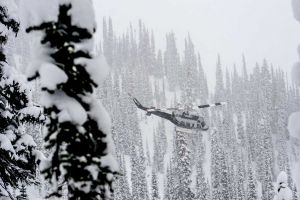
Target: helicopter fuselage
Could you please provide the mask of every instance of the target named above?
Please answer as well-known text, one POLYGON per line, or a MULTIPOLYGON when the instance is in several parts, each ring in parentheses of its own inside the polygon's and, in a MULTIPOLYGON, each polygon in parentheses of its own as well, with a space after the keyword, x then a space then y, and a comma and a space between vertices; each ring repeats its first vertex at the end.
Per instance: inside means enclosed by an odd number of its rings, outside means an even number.
POLYGON ((148 108, 143 106, 139 103, 137 99, 133 98, 135 99, 133 99, 137 107, 142 110, 146 111, 146 115, 148 116, 152 115, 152 114, 157 116, 168 120, 177 126, 183 128, 188 129, 207 131, 209 128, 206 124, 203 117, 199 116, 196 112, 178 109, 167 109, 163 110, 152 107, 153 108, 148 108))
POLYGON ((198 115, 191 115, 186 111, 185 111, 181 113, 183 114, 174 113, 173 111, 172 116, 174 118, 174 122, 173 123, 178 126, 184 128, 190 129, 194 129, 207 130, 208 128, 208 127, 205 122, 203 117, 202 117, 198 115))

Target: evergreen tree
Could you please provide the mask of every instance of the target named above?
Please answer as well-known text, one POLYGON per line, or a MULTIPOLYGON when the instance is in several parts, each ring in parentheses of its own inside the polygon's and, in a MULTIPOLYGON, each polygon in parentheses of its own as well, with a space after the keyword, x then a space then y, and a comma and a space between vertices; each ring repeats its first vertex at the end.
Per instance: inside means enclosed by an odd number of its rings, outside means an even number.
POLYGON ((169 85, 169 89, 172 91, 176 91, 176 87, 177 89, 181 80, 178 80, 179 74, 181 74, 180 67, 180 59, 177 47, 175 35, 174 33, 168 33, 166 37, 166 49, 164 53, 164 64, 166 72, 166 75, 168 79, 169 85))
MULTIPOLYGON (((200 54, 198 54, 197 60, 198 66, 199 76, 199 80, 200 92, 199 90, 200 96, 200 103, 202 104, 206 104, 209 96, 208 86, 207 81, 206 75, 204 71, 201 59, 200 54)), ((204 111, 206 116, 208 115, 207 112, 207 110, 204 111)))
POLYGON ((240 142, 242 145, 246 145, 246 138, 245 134, 243 117, 240 111, 239 113, 238 111, 237 116, 237 130, 238 138, 240 142))
POLYGON ((155 200, 160 200, 160 194, 159 196, 158 185, 157 175, 155 171, 156 170, 152 170, 152 189, 151 196, 152 198, 150 199, 155 200))
POLYGON ((197 58, 195 52, 194 45, 189 35, 188 37, 185 41, 184 57, 183 64, 183 69, 182 67, 183 72, 182 74, 184 78, 183 82, 182 83, 183 85, 182 90, 183 94, 182 98, 185 105, 188 106, 192 106, 192 102, 193 104, 198 97, 199 99, 199 94, 197 88, 199 88, 199 84, 196 80, 198 79, 197 62, 197 58))
POLYGON ((221 146, 221 141, 217 131, 215 130, 213 133, 211 141, 211 153, 212 157, 211 162, 211 168, 212 188, 212 199, 214 200, 229 199, 229 185, 228 181, 229 181, 228 171, 227 164, 226 162, 224 149, 222 145, 221 146))
POLYGON ((112 190, 113 175, 118 170, 114 159, 111 154, 112 143, 110 135, 110 121, 108 115, 101 104, 96 98, 93 93, 95 88, 103 81, 106 69, 105 62, 103 57, 95 58, 91 55, 93 41, 92 36, 94 29, 94 14, 91 2, 71 1, 70 2, 59 6, 59 14, 56 21, 44 22, 40 25, 28 28, 27 32, 36 31, 43 31, 44 35, 41 43, 48 47, 49 58, 52 62, 37 62, 37 66, 33 66, 32 74, 28 74, 30 81, 40 77, 43 102, 41 102, 45 109, 45 113, 50 117, 46 124, 47 130, 45 140, 47 150, 54 150, 50 155, 50 159, 44 166, 42 172, 53 187, 50 196, 54 196, 61 197, 62 193, 59 182, 68 186, 68 195, 69 199, 105 199, 110 198, 112 190), (80 14, 85 15, 85 18, 80 18, 80 14), (80 25, 84 25, 88 28, 81 28, 80 25))
POLYGON ((299 198, 298 197, 298 193, 296 184, 294 183, 292 190, 293 194, 293 200, 298 200, 299 198))
MULTIPOLYGON (((166 174, 166 179, 164 189, 165 189, 164 194, 164 199, 172 200, 176 200, 177 198, 175 191, 176 193, 176 187, 178 184, 178 180, 176 176, 177 174, 175 172, 173 164, 172 166, 168 166, 166 174)), ((170 163, 171 165, 173 162, 173 157, 170 163)))
POLYGON ((165 127, 163 122, 160 122, 156 131, 154 135, 154 154, 153 158, 154 166, 153 166, 156 170, 157 171, 163 173, 164 169, 164 161, 166 150, 166 145, 167 141, 165 133, 165 127))
POLYGON ((23 183, 20 190, 20 195, 17 196, 17 200, 28 200, 28 195, 27 194, 26 187, 23 183))
POLYGON ((218 58, 216 68, 216 78, 215 95, 215 101, 217 102, 224 101, 224 88, 223 73, 222 68, 220 55, 218 55, 218 58))
MULTIPOLYGON (((24 128, 25 124, 34 124, 41 123, 42 121, 40 110, 33 107, 28 97, 28 93, 25 86, 16 81, 16 79, 21 77, 14 67, 7 64, 6 56, 4 51, 6 42, 10 38, 9 31, 7 36, 2 31, 0 34, 0 113, 0 190, 0 196, 9 196, 12 200, 13 198, 10 192, 10 187, 14 190, 18 188, 19 182, 30 184, 35 183, 36 162, 41 158, 37 156, 42 154, 35 150, 36 144, 31 136, 24 132, 24 128)), ((19 29, 19 23, 9 16, 7 8, 0 3, 0 23, 9 30, 16 35, 19 29)))
POLYGON ((236 182, 237 194, 237 199, 240 200, 244 200, 246 196, 245 193, 245 178, 244 167, 243 163, 244 164, 242 156, 239 156, 240 159, 238 160, 237 167, 237 176, 236 180, 237 184, 236 182))
POLYGON ((139 199, 149 200, 148 189, 146 177, 146 166, 144 154, 142 147, 136 146, 133 151, 131 155, 131 175, 132 189, 133 187, 132 194, 132 199, 135 200, 141 200, 139 199))
POLYGON ((253 171, 251 165, 251 163, 248 168, 248 172, 247 185, 247 194, 246 199, 249 200, 256 200, 258 199, 256 186, 255 181, 254 174, 253 176, 253 171))
POLYGON ((111 66, 113 65, 114 51, 114 34, 113 30, 112 19, 110 18, 109 17, 108 24, 107 26, 107 22, 104 18, 103 23, 103 51, 109 65, 111 66))
POLYGON ((131 200, 132 198, 129 187, 128 178, 125 164, 124 157, 125 156, 121 156, 120 160, 122 160, 118 163, 120 163, 120 169, 121 175, 117 177, 116 181, 115 182, 115 188, 114 195, 113 199, 116 200, 131 200))
POLYGON ((208 182, 205 178, 204 172, 201 164, 202 163, 198 164, 197 169, 196 186, 196 192, 195 199, 200 200, 207 200, 211 198, 210 195, 210 190, 208 182))
POLYGON ((177 177, 177 185, 175 185, 175 191, 174 198, 172 199, 185 200, 190 200, 194 198, 194 194, 191 189, 190 187, 192 182, 190 177, 191 175, 191 153, 187 145, 187 141, 185 133, 176 131, 175 138, 174 158, 175 158, 175 169, 177 177))

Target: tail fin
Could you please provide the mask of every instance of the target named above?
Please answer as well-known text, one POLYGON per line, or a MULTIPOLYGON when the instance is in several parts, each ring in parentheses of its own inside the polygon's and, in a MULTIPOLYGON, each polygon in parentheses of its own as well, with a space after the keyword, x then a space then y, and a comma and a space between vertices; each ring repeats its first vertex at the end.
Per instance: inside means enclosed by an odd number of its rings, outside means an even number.
POLYGON ((135 98, 133 98, 133 100, 137 107, 142 107, 141 103, 135 98))
POLYGON ((133 100, 135 104, 138 108, 143 110, 147 110, 147 108, 143 106, 142 105, 136 98, 133 98, 133 100))

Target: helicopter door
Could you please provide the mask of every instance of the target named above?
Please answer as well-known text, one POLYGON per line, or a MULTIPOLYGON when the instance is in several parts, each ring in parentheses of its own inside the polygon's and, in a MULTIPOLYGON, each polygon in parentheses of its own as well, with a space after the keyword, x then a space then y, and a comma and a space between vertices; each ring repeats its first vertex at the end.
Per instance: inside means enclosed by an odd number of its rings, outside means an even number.
POLYGON ((190 123, 188 122, 187 121, 185 125, 187 126, 185 127, 190 127, 190 123))

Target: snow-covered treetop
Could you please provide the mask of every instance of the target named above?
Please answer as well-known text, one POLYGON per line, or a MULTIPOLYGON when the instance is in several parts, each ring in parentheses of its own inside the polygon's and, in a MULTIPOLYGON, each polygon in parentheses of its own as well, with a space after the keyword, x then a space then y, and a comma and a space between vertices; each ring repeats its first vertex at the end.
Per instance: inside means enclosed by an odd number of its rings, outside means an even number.
POLYGON ((288 182, 288 176, 286 172, 282 171, 281 171, 277 178, 277 184, 287 184, 288 182))

